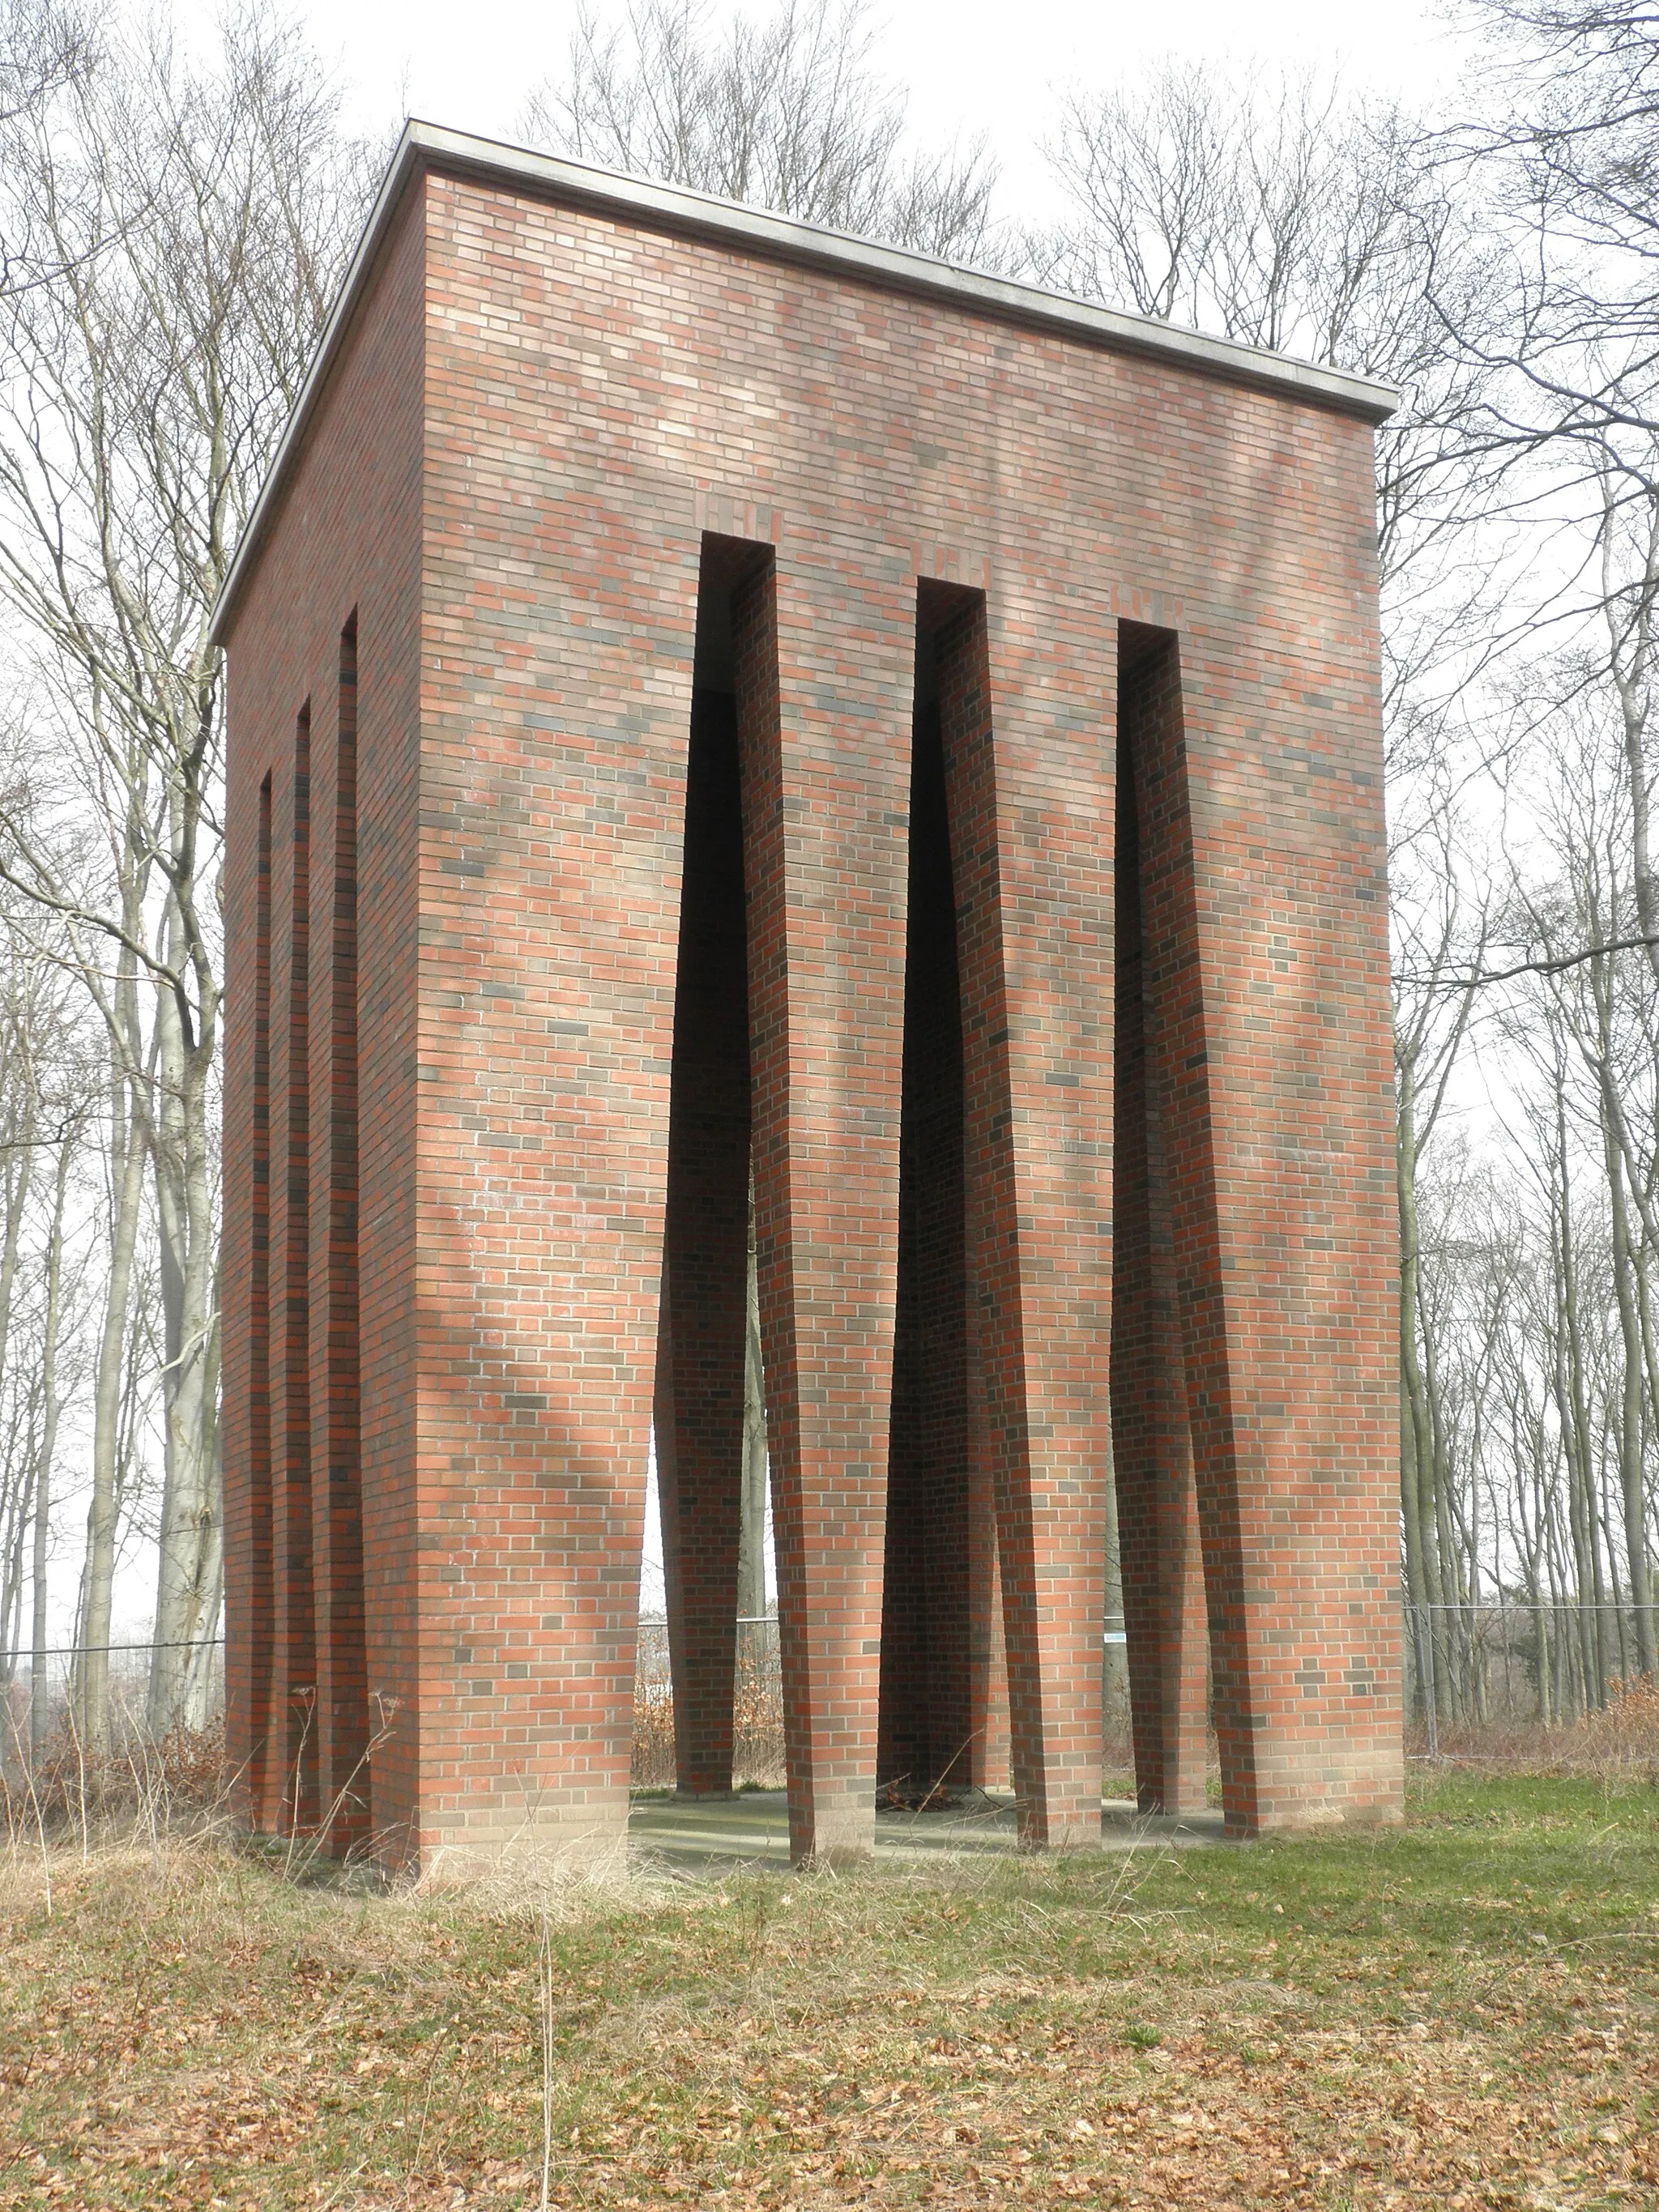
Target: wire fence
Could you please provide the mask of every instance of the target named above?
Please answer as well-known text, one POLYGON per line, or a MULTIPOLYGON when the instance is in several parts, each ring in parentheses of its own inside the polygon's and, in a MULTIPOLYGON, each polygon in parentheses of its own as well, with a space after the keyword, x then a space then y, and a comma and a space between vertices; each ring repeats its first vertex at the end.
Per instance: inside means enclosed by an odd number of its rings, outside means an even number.
MULTIPOLYGON (((1402 1607, 1402 1684, 1407 1728, 1429 1756, 1438 1756, 1443 1737, 1467 1745, 1482 1735, 1572 1723, 1598 1711, 1644 1673, 1643 1613, 1659 1635, 1659 1609, 1615 1600, 1589 1604, 1521 1602, 1510 1600, 1402 1607)), ((170 1646, 134 1638, 97 1647, 53 1646, 40 1656, 42 1690, 36 1705, 36 1658, 27 1650, 0 1655, 0 1753, 70 1730, 77 1668, 95 1650, 107 1657, 110 1710, 125 1732, 142 1732, 152 1657, 170 1646)), ((738 1781, 781 1783, 783 1741, 780 1624, 775 1614, 740 1618, 736 1625, 735 1766, 738 1781)), ((674 1779, 674 1711, 668 1628, 665 1617, 647 1615, 639 1620, 634 1710, 635 1785, 671 1787, 674 1779)), ((1112 1754, 1127 1744, 1127 1673, 1124 1630, 1112 1622, 1103 1637, 1104 1727, 1112 1754)), ((196 1702, 196 1714, 216 1722, 224 1710, 223 1638, 198 1640, 209 1656, 204 1701, 196 1702)))
POLYGON ((1603 1709, 1618 1690, 1650 1671, 1643 1661, 1659 1630, 1659 1608, 1618 1600, 1585 1603, 1528 1602, 1509 1600, 1403 1606, 1403 1656, 1407 1715, 1423 1732, 1430 1754, 1437 1753, 1440 1733, 1449 1725, 1465 1732, 1568 1724, 1603 1709))
POLYGON ((88 1659, 103 1656, 108 1662, 104 1691, 112 1727, 122 1737, 143 1734, 154 1656, 163 1650, 194 1650, 204 1654, 205 1676, 190 1705, 193 1722, 210 1726, 222 1718, 224 1705, 224 1639, 222 1636, 185 1641, 126 1640, 101 1644, 54 1645, 37 1653, 27 1649, 0 1653, 0 1754, 29 1740, 37 1744, 73 1733, 77 1688, 88 1659))
MULTIPOLYGON (((781 1787, 784 1777, 783 1709, 779 1622, 775 1615, 743 1616, 737 1620, 733 1706, 733 1783, 781 1787)), ((668 1626, 665 1618, 647 1616, 641 1619, 636 1654, 632 1780, 636 1788, 669 1788, 675 1783, 674 1711, 668 1626)))

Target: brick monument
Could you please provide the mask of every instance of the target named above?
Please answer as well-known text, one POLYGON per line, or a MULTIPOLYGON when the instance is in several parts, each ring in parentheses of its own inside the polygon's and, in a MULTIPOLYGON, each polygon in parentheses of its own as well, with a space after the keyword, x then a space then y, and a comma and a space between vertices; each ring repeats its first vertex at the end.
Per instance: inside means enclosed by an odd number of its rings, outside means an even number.
POLYGON ((844 1856, 870 1847, 878 1781, 985 1780, 1002 1679, 1010 1778, 1033 1843, 1098 1838, 1106 1486, 1115 1479, 1140 1800, 1179 1810, 1202 1803, 1206 1657, 1231 1831, 1396 1816, 1400 1790, 1391 1089, 1371 441, 1393 396, 1374 385, 672 190, 410 125, 215 617, 229 666, 224 1311, 228 1726, 248 1820, 431 1869, 617 1838, 625 1816, 648 1441, 657 1433, 683 1789, 730 1787, 748 1207, 753 1176, 794 1851, 844 1856))

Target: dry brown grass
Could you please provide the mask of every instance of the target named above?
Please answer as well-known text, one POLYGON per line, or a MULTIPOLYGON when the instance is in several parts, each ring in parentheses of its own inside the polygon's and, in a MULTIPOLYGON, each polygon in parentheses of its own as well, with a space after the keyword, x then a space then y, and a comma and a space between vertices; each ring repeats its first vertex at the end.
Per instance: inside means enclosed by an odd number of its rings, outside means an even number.
POLYGON ((454 1894, 314 1887, 307 1853, 237 1847, 228 1830, 222 1748, 213 1738, 126 1753, 91 1774, 66 1743, 15 1808, 0 1871, 0 2207, 123 2212, 428 2212, 541 2204, 562 2206, 832 2212, 855 2206, 1192 2206, 1197 2212, 1659 2205, 1659 1692, 1636 1684, 1580 1726, 1510 1743, 1503 1765, 1446 1766, 1417 1783, 1407 1830, 1183 1856, 1006 1860, 848 1877, 744 1875, 707 1883, 560 1866, 454 1894))
MULTIPOLYGON (((1437 1732, 1439 1757, 1443 1760, 1490 1765, 1518 1773, 1585 1779, 1613 1784, 1639 1784, 1659 1787, 1659 1683, 1639 1676, 1628 1682, 1613 1680, 1606 1705, 1574 1723, 1550 1728, 1535 1722, 1474 1722, 1441 1725, 1437 1732)), ((1413 1731, 1407 1747, 1417 1758, 1426 1756, 1426 1742, 1420 1729, 1413 1731)))
POLYGON ((353 1895, 297 1887, 269 1863, 209 1840, 57 1856, 51 1914, 38 1856, 20 1853, 0 1877, 0 2205, 21 2209, 404 2212, 539 2203, 545 2087, 550 2202, 562 2206, 832 2212, 851 2206, 1308 2208, 1603 2206, 1659 2203, 1659 1796, 1604 1782, 1449 1777, 1427 1785, 1405 1831, 1175 1856, 1001 1859, 914 1875, 554 1883, 518 1896, 353 1895))
POLYGON ((70 1729, 59 1728, 48 1741, 42 1759, 27 1764, 16 1754, 0 1765, 0 1844, 13 1851, 74 1844, 82 1850, 220 1831, 227 1823, 231 1778, 226 1762, 222 1723, 216 1723, 203 1731, 181 1729, 161 1739, 149 1738, 137 1727, 119 1729, 114 1743, 100 1753, 88 1749, 70 1729))

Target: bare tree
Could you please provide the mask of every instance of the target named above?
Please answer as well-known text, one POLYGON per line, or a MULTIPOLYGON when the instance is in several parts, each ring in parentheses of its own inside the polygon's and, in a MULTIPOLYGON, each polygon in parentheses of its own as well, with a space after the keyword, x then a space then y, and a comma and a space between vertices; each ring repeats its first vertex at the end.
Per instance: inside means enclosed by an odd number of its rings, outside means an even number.
MULTIPOLYGON (((1437 1336, 1429 1321, 1435 1300, 1427 1285, 1419 1194, 1425 1152, 1442 1118, 1477 1003, 1472 983, 1449 991, 1443 988, 1449 974, 1477 970, 1487 923, 1483 903, 1472 904, 1454 858, 1463 825, 1443 790, 1439 803, 1425 808, 1424 830, 1397 854, 1394 888, 1397 939, 1405 980, 1396 989, 1395 1028, 1396 1197, 1400 1237, 1399 1325, 1401 1411, 1401 1528, 1404 1578, 1408 1601, 1432 1622, 1459 1589, 1437 1336)), ((1426 1695, 1444 1701, 1446 1656, 1439 1635, 1429 1632, 1418 1659, 1426 1695)))
MULTIPOLYGON (((96 51, 89 21, 82 12, 58 0, 0 0, 0 161, 22 137, 58 93, 86 76, 96 51)), ((42 253, 27 224, 16 219, 21 211, 12 209, 0 226, 0 295, 26 285, 51 281, 61 266, 49 251, 42 253)))
MULTIPOLYGON (((41 1104, 32 1033, 35 992, 10 988, 0 1002, 0 1664, 9 1681, 18 1649, 38 1443, 38 1364, 31 1356, 17 1358, 20 1289, 26 1279, 25 1232, 40 1152, 41 1104)), ((15 986, 30 981, 15 965, 9 979, 15 986)))
POLYGON ((46 1646, 60 1430, 65 1405, 81 1381, 86 1305, 83 1292, 94 1226, 87 1170, 94 1118, 88 1109, 84 1005, 60 969, 37 958, 10 915, 0 911, 0 1193, 6 1208, 0 1238, 0 1676, 10 1680, 21 1649, 31 1653, 30 1742, 38 1754, 50 1724, 46 1646), (25 1589, 30 1595, 27 1638, 22 1634, 25 1589))
MULTIPOLYGON (((164 24, 111 37, 95 63, 15 128, 0 195, 60 273, 6 300, 0 334, 11 370, 0 392, 0 594, 36 648, 33 763, 0 805, 0 872, 52 923, 101 1020, 109 1050, 114 1249, 103 1333, 86 1641, 106 1643, 121 1358, 143 1176, 152 1188, 160 1244, 164 1461, 151 1724, 199 1717, 219 1597, 216 1084, 219 1030, 220 665, 206 623, 239 528, 296 394, 366 201, 366 161, 337 131, 337 100, 295 27, 250 11, 228 19, 216 57, 202 65, 180 58, 164 24)), ((82 1686, 94 1734, 103 1709, 95 1668, 82 1686)))
POLYGON ((1550 949, 1565 945, 1583 957, 1528 979, 1518 1004, 1543 1017, 1556 1045, 1552 1079, 1564 1207, 1572 1182, 1590 1185, 1605 1243, 1603 1299, 1608 1319, 1608 1364, 1618 1372, 1604 1424, 1607 1463, 1617 1499, 1618 1544, 1634 1620, 1637 1664, 1651 1674, 1656 1665, 1647 1468, 1659 1402, 1652 1271, 1659 1255, 1659 987, 1650 948, 1639 943, 1639 841, 1632 833, 1628 714, 1622 686, 1576 654, 1553 678, 1562 699, 1537 750, 1535 814, 1554 871, 1540 883, 1517 872, 1511 900, 1528 942, 1550 949))
POLYGON ((54 1468, 63 1402, 60 1355, 64 1329, 65 1234, 70 1174, 75 1149, 67 1129, 58 1144, 43 1273, 45 1294, 40 1368, 41 1415, 33 1476, 32 1509, 33 1523, 30 1726, 31 1753, 37 1761, 44 1753, 50 1725, 47 1644, 49 1611, 48 1572, 54 1468))
POLYGON ((1402 408, 1378 434, 1378 544, 1391 768, 1407 773, 1442 756, 1448 716, 1480 666, 1489 629, 1490 572, 1474 548, 1487 489, 1471 457, 1491 370, 1480 350, 1500 308, 1502 265, 1484 239, 1478 206, 1447 190, 1420 152, 1419 127, 1398 106, 1350 97, 1309 76, 1256 74, 1238 82, 1203 64, 1169 62, 1103 94, 1075 89, 1066 98, 1048 151, 1072 209, 1050 235, 1027 240, 1032 265, 1048 281, 1125 308, 1379 378, 1402 388, 1402 408))
MULTIPOLYGON (((1511 872, 1507 951, 1492 981, 1507 994, 1516 1082, 1550 1166, 1555 1402, 1567 1478, 1560 1528, 1577 1595, 1632 1624, 1626 1661, 1651 1674, 1658 1664, 1652 1585, 1656 1382, 1652 1270, 1659 1247, 1655 1068, 1659 1054, 1659 895, 1651 850, 1655 619, 1659 562, 1659 21, 1639 10, 1586 0, 1476 0, 1469 13, 1488 34, 1474 112, 1425 144, 1449 190, 1480 189, 1503 262, 1505 313, 1496 325, 1470 330, 1437 289, 1434 300, 1449 341, 1485 371, 1476 432, 1510 516, 1538 550, 1516 613, 1527 642, 1514 694, 1524 702, 1525 775, 1505 801, 1528 832, 1511 872), (1537 642, 1551 632, 1565 647, 1540 655, 1537 642)), ((1603 1636, 1585 1643, 1579 1674, 1597 1693, 1610 1656, 1603 1636)), ((1532 1519, 1540 1542, 1552 1526, 1540 1510, 1532 1519)))
MULTIPOLYGON (((1494 396, 1491 427, 1497 444, 1522 451, 1587 434, 1596 441, 1659 432, 1659 23, 1650 11, 1622 0, 1467 0, 1466 17, 1486 33, 1477 112, 1437 136, 1435 160, 1464 179, 1474 173, 1510 249, 1510 307, 1494 364, 1510 372, 1494 396)), ((1467 344, 1479 346, 1483 333, 1458 331, 1449 314, 1447 326, 1467 344)))
POLYGON ((907 151, 905 99, 875 68, 869 0, 782 0, 763 21, 736 15, 721 33, 713 27, 706 0, 632 0, 623 27, 606 32, 589 12, 580 15, 564 75, 531 94, 520 125, 527 140, 584 161, 675 184, 946 258, 985 264, 999 252, 989 207, 996 174, 982 140, 935 152, 907 151))

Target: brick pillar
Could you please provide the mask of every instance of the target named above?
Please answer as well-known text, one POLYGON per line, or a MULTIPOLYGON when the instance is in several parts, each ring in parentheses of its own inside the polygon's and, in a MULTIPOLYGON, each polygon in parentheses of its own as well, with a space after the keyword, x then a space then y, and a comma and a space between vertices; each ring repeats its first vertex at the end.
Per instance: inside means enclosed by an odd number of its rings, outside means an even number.
POLYGON ((226 1017, 223 1308, 224 1543, 226 1601, 226 1743, 238 1814, 257 1826, 264 1805, 273 1638, 270 1263, 270 1134, 271 778, 268 773, 258 782, 254 821, 237 820, 253 779, 231 778, 228 802, 234 815, 227 843, 227 939, 246 988, 229 996, 226 1017))
POLYGON ((355 617, 342 635, 333 742, 319 744, 312 801, 316 830, 311 866, 311 908, 315 927, 310 1073, 310 1218, 318 1230, 310 1241, 310 1382, 313 1554, 316 1618, 316 1730, 319 1806, 325 1849, 341 1856, 367 1839, 369 1831, 369 1781, 366 1756, 370 1731, 364 1640, 359 1403, 356 775, 356 627, 355 617))
POLYGON ((309 1284, 310 784, 311 708, 308 702, 297 717, 292 759, 278 767, 274 790, 273 1030, 270 1069, 271 1234, 270 1237, 272 1532, 274 1624, 270 1737, 259 1819, 262 1827, 308 1829, 316 1817, 315 1641, 312 1532, 309 1284))
MULTIPOLYGON (((879 1783, 908 1792, 922 1787, 929 1759, 926 1605, 927 1571, 925 1431, 922 1397, 922 1301, 914 1260, 915 1195, 908 1170, 908 1144, 902 1139, 893 1382, 889 1443, 889 1474, 883 1574, 877 1771, 879 1783)), ((912 1074, 908 1018, 904 1077, 907 1092, 912 1074)), ((907 970, 907 1016, 910 975, 907 970)))
MULTIPOLYGON (((418 1025, 401 1062, 415 1074, 413 1349, 417 1419, 405 1450, 413 1497, 415 1601, 400 1608, 390 1557, 371 1589, 387 1644, 401 1626, 415 1657, 414 1708, 374 1771, 378 1827, 385 1780, 401 1795, 406 1773, 422 1869, 443 1877, 615 1850, 626 1838, 639 1588, 661 1278, 696 562, 690 532, 647 537, 623 501, 597 501, 577 528, 574 502, 532 497, 480 514, 460 470, 436 477, 419 766, 418 1025), (470 592, 493 593, 504 574, 537 577, 537 591, 500 629, 477 620, 470 592)), ((373 1343, 368 1233, 371 995, 364 962, 364 1358, 373 1343)), ((364 851, 365 948, 371 870, 364 851)), ((370 822, 366 742, 362 815, 370 822)))
POLYGON ((1138 1796, 1143 1812, 1193 1813, 1205 1807, 1206 1621, 1178 1314, 1176 1306, 1163 1127, 1155 1087, 1148 1085, 1139 848, 1132 757, 1137 693, 1133 678, 1121 691, 1117 782, 1115 1036, 1112 1327, 1110 1374, 1113 1449, 1138 1796))
POLYGON ((417 1477, 422 1389, 420 1264, 426 1235, 420 1191, 420 1114, 429 1079, 419 1057, 422 962, 433 959, 434 935, 422 926, 422 889, 433 881, 422 854, 422 810, 430 793, 420 774, 418 602, 373 591, 358 602, 356 777, 359 1412, 366 1674, 378 1742, 372 1756, 371 1796, 376 1858, 391 1869, 418 1863, 423 1754, 420 1662, 423 1571, 432 1567, 434 1529, 422 1527, 417 1477))
POLYGON ((1024 1837, 1036 1844, 1097 1843, 1100 1832, 1101 1669, 1107 1401, 1103 1352, 1109 1328, 1109 1192, 1103 1131, 1110 1126, 1112 777, 1102 744, 1109 659, 1088 616, 1060 601, 1002 610, 995 729, 984 601, 978 598, 945 619, 936 642, 963 990, 974 1461, 994 1499, 1006 1647, 1011 1763, 1024 1837))
POLYGON ((693 698, 672 1079, 664 1278, 656 1421, 679 1790, 696 1795, 730 1790, 744 1425, 750 1093, 742 835, 734 701, 730 694, 698 690, 693 698))
POLYGON ((749 918, 757 1237, 779 1591, 792 1856, 851 1858, 872 1849, 877 1744, 882 1569, 896 1278, 910 679, 914 630, 912 586, 870 582, 867 570, 780 573, 770 562, 733 595, 749 918))
MULTIPOLYGON (((1165 1136, 1174 1262, 1209 1604, 1215 1707, 1228 1830, 1239 1834, 1325 1820, 1398 1818, 1401 1784, 1389 1274, 1393 1247, 1385 927, 1374 857, 1382 848, 1370 705, 1352 726, 1367 733, 1361 773, 1307 802, 1304 764, 1281 760, 1258 723, 1234 736, 1240 673, 1231 664, 1205 675, 1190 734, 1176 638, 1124 625, 1125 693, 1139 798, 1149 1033, 1165 1136), (1351 841, 1333 836, 1331 807, 1351 810, 1351 841)), ((1343 769, 1340 750, 1321 764, 1333 782, 1343 769)))

